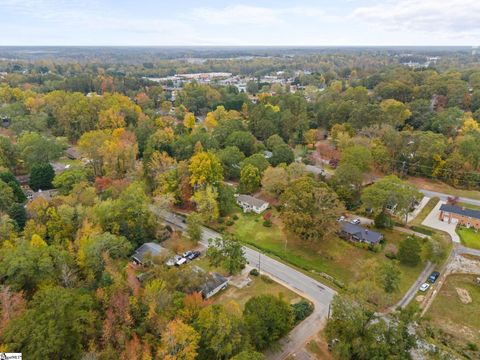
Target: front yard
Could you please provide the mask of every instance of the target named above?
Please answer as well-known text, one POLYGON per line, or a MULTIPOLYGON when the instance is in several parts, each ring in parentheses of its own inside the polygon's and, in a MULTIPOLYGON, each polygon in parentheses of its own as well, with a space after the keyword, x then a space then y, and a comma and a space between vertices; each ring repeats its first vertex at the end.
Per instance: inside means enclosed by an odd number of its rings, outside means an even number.
POLYGON ((464 246, 471 248, 480 249, 480 233, 476 230, 472 228, 461 227, 457 227, 456 231, 459 236, 461 241, 464 246))
MULTIPOLYGON (((391 261, 385 255, 386 248, 381 249, 378 253, 359 248, 346 241, 334 236, 314 244, 305 243, 299 240, 283 231, 281 223, 275 210, 270 210, 272 214, 273 226, 269 227, 264 227, 262 216, 254 214, 240 214, 239 218, 229 230, 237 235, 241 241, 294 265, 303 270, 317 275, 320 280, 325 281, 321 273, 327 274, 335 278, 334 285, 345 285, 352 284, 364 278, 367 265, 370 269, 378 264, 391 261)), ((400 290, 394 294, 392 301, 398 301, 416 279, 423 268, 424 263, 414 267, 399 265, 402 275, 401 274, 400 290)), ((387 230, 383 232, 389 246, 394 245, 398 250, 399 242, 407 236, 401 232, 387 230)))
MULTIPOLYGON (((450 275, 446 280, 428 312, 427 315, 435 325, 446 333, 450 340, 457 344, 462 348, 466 348, 469 343, 480 344, 480 285, 475 282, 477 276, 473 275, 450 275)), ((477 352, 476 356, 480 356, 480 352, 477 352)))

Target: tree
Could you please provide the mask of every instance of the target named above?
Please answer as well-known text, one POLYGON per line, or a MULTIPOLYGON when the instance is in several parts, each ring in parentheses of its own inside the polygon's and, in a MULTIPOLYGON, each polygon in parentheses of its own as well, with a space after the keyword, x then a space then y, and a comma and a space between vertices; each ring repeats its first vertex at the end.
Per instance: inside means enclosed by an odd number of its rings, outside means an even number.
POLYGON ((196 122, 195 116, 193 113, 189 112, 187 112, 184 116, 183 123, 186 128, 190 130, 192 130, 195 128, 196 122))
POLYGON ((223 171, 221 163, 218 159, 213 153, 209 152, 201 152, 194 155, 190 160, 189 166, 188 168, 191 174, 190 181, 191 185, 195 187, 204 187, 208 185, 217 186, 223 179, 223 171))
POLYGON ((63 153, 64 145, 58 142, 54 139, 48 138, 34 132, 23 132, 18 140, 18 146, 21 158, 25 161, 26 165, 30 168, 35 165, 41 163, 47 163, 60 157, 63 153))
POLYGON ((4 181, 0 180, 0 211, 6 212, 13 205, 15 201, 15 199, 13 191, 10 186, 6 183, 4 181))
POLYGON ((22 203, 26 201, 26 197, 25 194, 22 189, 19 182, 11 172, 6 171, 4 172, 0 172, 0 180, 4 182, 12 189, 15 200, 18 203, 22 203))
POLYGON ((244 347, 245 343, 243 336, 242 330, 243 325, 242 320, 242 313, 238 304, 231 302, 224 306, 220 305, 214 305, 206 307, 200 311, 197 319, 195 323, 196 328, 200 335, 199 352, 199 359, 227 359, 236 354, 244 347))
POLYGON ((53 167, 48 163, 44 163, 42 164, 37 164, 32 166, 31 169, 29 182, 29 186, 35 191, 42 189, 42 190, 51 189, 53 185, 52 184, 55 174, 53 167))
POLYGON ((264 155, 262 154, 257 153, 245 159, 241 162, 241 166, 242 168, 248 164, 255 166, 260 172, 262 174, 270 165, 268 161, 266 160, 264 155))
POLYGON ((371 168, 373 160, 372 158, 371 151, 367 148, 363 146, 359 145, 353 145, 346 148, 342 151, 340 164, 355 166, 364 173, 369 171, 371 168))
POLYGON ((221 266, 229 272, 229 274, 237 274, 245 267, 246 261, 245 254, 241 244, 233 235, 226 235, 222 238, 209 239, 209 246, 207 252, 210 262, 214 266, 221 266))
POLYGON ((262 353, 250 350, 245 350, 231 358, 230 360, 264 360, 266 359, 264 355, 262 353))
POLYGON ((95 318, 93 311, 93 302, 90 296, 84 292, 58 287, 47 287, 40 290, 34 297, 27 311, 21 316, 10 323, 4 334, 4 341, 10 350, 28 354, 31 358, 44 359, 58 359, 63 358, 80 359, 82 354, 88 343, 89 337, 92 333, 92 328, 95 318))
POLYGON ((270 163, 274 166, 275 166, 279 164, 284 163, 288 165, 294 161, 294 154, 292 150, 288 145, 284 144, 280 145, 276 145, 272 150, 272 156, 270 159, 270 163))
POLYGON ((225 216, 231 213, 236 208, 235 189, 233 186, 227 185, 225 184, 218 187, 218 204, 220 216, 225 216))
POLYGON ((166 328, 161 335, 161 342, 158 351, 158 356, 165 360, 192 360, 196 359, 197 355, 198 344, 200 336, 195 330, 195 329, 179 320, 175 319, 167 324, 166 328))
POLYGON ((201 220, 199 215, 195 213, 191 213, 187 218, 187 231, 188 235, 193 243, 197 244, 201 239, 202 231, 201 224, 201 220))
POLYGON ((234 131, 226 138, 225 142, 225 146, 235 146, 243 153, 247 156, 249 156, 253 153, 255 141, 255 137, 249 132, 245 131, 234 131))
POLYGON ((310 241, 317 241, 336 231, 337 221, 338 216, 342 213, 343 207, 339 201, 335 193, 323 183, 319 183, 309 177, 303 177, 292 182, 280 198, 282 209, 281 213, 286 229, 298 236, 303 240, 310 241))
POLYGON ((239 191, 243 193, 252 193, 256 191, 260 186, 261 182, 261 178, 260 171, 254 166, 250 164, 246 164, 248 165, 243 166, 241 170, 240 179, 239 191))
POLYGON ((411 115, 410 111, 405 104, 401 102, 394 99, 387 99, 380 102, 380 107, 383 112, 383 122, 391 125, 395 127, 403 126, 405 122, 411 115))
POLYGON ((332 304, 332 314, 327 323, 326 332, 327 338, 332 345, 332 353, 336 359, 350 359, 367 360, 376 358, 381 359, 410 359, 410 350, 416 346, 416 337, 408 330, 413 321, 412 314, 406 311, 394 314, 387 323, 382 317, 376 315, 375 310, 355 294, 355 298, 351 296, 336 296, 332 304))
POLYGON ((226 178, 231 179, 238 179, 240 176, 240 163, 245 159, 245 155, 235 146, 229 146, 223 149, 222 149, 217 152, 217 156, 222 164, 223 168, 223 172, 226 178))
POLYGON ((262 183, 262 188, 272 195, 277 198, 283 193, 286 188, 288 184, 288 180, 287 170, 283 167, 270 167, 265 170, 263 175, 261 183, 262 183))
POLYGON ((383 286, 383 289, 388 293, 392 293, 398 290, 399 288, 401 273, 397 266, 394 263, 388 262, 380 264, 377 270, 377 272, 380 281, 383 286))
POLYGON ((414 201, 421 199, 423 195, 413 186, 401 180, 394 175, 390 175, 379 180, 364 190, 362 196, 362 201, 366 207, 384 212, 389 208, 395 208, 398 213, 402 215, 407 215, 414 201))
POLYGON ((76 184, 87 181, 87 175, 84 169, 76 168, 71 168, 73 169, 68 169, 59 174, 56 175, 52 183, 55 188, 57 188, 62 195, 67 195, 73 188, 76 184))
POLYGON ((253 344, 257 350, 262 350, 268 347, 285 335, 286 335, 293 325, 293 316, 291 308, 284 300, 270 295, 261 295, 249 299, 245 305, 244 314, 244 320, 253 344))
POLYGON ((214 221, 218 218, 219 214, 218 201, 217 203, 218 194, 217 190, 211 186, 207 186, 205 189, 195 192, 192 198, 193 201, 196 205, 197 211, 202 220, 206 222, 214 221))
POLYGON ((401 263, 413 267, 417 265, 421 260, 421 253, 422 249, 420 244, 417 238, 413 236, 409 236, 403 240, 400 244, 398 253, 398 257, 401 263))

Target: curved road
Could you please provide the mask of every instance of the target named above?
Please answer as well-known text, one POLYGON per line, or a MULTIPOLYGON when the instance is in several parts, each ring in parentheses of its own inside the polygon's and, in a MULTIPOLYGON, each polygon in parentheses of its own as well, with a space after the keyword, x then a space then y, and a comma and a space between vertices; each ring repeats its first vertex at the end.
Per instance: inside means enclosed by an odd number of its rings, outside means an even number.
MULTIPOLYGON (((288 339, 284 339, 281 343, 281 349, 277 352, 268 354, 270 359, 284 359, 291 355, 298 359, 309 359, 308 355, 303 349, 304 345, 320 331, 323 327, 327 318, 331 302, 336 292, 332 289, 326 286, 314 279, 287 265, 248 247, 243 247, 248 262, 250 266, 260 268, 260 271, 268 275, 283 285, 302 296, 310 300, 315 305, 314 312, 310 316, 294 328, 290 333, 288 339)), ((187 229, 182 216, 167 212, 154 212, 161 217, 167 222, 183 230, 187 229)), ((208 228, 203 227, 201 244, 208 248, 208 239, 221 237, 220 234, 208 228)))
MULTIPOLYGON (((426 196, 431 198, 433 197, 437 197, 441 199, 439 200, 446 201, 447 201, 449 197, 453 197, 453 195, 427 190, 423 189, 419 189, 419 191, 423 193, 426 196)), ((480 200, 472 199, 471 198, 459 197, 458 200, 460 202, 469 204, 477 206, 480 206, 480 200)))

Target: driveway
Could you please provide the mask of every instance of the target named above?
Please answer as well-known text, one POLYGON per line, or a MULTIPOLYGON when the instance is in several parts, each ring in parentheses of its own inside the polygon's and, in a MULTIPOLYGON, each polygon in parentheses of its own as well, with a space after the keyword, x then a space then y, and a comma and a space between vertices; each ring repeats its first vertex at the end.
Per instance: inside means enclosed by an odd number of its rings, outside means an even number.
POLYGON ((440 221, 438 217, 440 213, 439 209, 441 205, 447 203, 443 201, 439 201, 438 203, 428 215, 422 223, 422 225, 446 232, 450 235, 453 242, 456 243, 460 243, 460 239, 458 235, 455 230, 456 228, 456 224, 440 221))
MULTIPOLYGON (((304 358, 306 353, 303 349, 307 341, 318 334, 325 324, 330 310, 330 305, 336 292, 332 289, 299 271, 281 262, 248 247, 243 247, 246 258, 250 266, 259 268, 261 272, 269 276, 281 284, 311 301, 314 305, 314 312, 299 324, 290 332, 289 336, 281 341, 279 350, 275 352, 268 352, 268 359, 283 360, 290 356, 294 356, 298 355, 304 358)), ((152 208, 153 211, 167 222, 181 229, 186 230, 186 225, 183 217, 169 212, 159 212, 152 208)), ((202 240, 199 242, 207 248, 209 238, 220 238, 221 234, 202 226, 202 240)))
POLYGON ((409 223, 414 220, 423 209, 429 201, 430 199, 430 197, 424 196, 417 207, 414 210, 414 211, 408 214, 408 220, 407 222, 409 223))

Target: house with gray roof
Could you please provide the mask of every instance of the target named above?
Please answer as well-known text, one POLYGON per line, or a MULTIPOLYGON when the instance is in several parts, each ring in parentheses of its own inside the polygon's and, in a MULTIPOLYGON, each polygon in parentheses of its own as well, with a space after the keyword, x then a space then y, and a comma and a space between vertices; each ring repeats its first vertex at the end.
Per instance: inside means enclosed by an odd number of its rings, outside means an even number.
POLYGON ((167 252, 165 248, 158 244, 151 242, 142 245, 138 248, 132 256, 132 259, 136 264, 143 265, 148 261, 146 260, 151 260, 152 258, 167 252))
POLYGON ((246 214, 246 212, 250 212, 252 211, 258 214, 262 213, 264 211, 268 208, 269 204, 268 202, 262 200, 249 195, 246 195, 242 194, 237 196, 236 200, 237 204, 241 207, 246 214))
POLYGON ((353 224, 347 221, 340 221, 340 230, 339 235, 343 238, 350 241, 362 242, 370 244, 377 244, 384 238, 383 234, 367 229, 359 225, 353 224))
POLYGON ((457 224, 468 227, 468 228, 473 227, 476 229, 480 229, 480 211, 450 204, 442 204, 439 209, 440 210, 439 219, 442 221, 447 222, 453 224, 457 224))
POLYGON ((228 285, 228 279, 219 274, 214 272, 214 273, 209 274, 209 275, 206 281, 202 287, 202 288, 201 292, 204 298, 207 299, 211 297, 227 287, 228 285))

